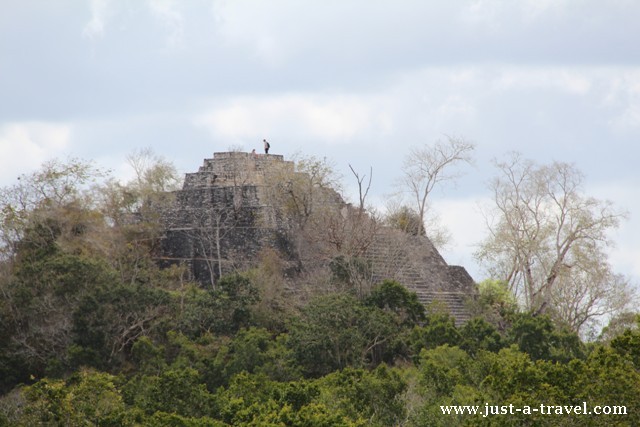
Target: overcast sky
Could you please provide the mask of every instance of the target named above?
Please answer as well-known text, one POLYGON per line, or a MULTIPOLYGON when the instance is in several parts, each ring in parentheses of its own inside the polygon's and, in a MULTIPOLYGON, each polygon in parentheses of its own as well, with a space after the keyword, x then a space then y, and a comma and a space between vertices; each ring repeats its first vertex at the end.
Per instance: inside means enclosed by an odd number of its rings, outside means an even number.
POLYGON ((445 257, 450 264, 464 264, 477 281, 486 277, 471 255, 485 231, 478 206, 490 201, 486 183, 497 173, 491 162, 514 150, 540 163, 563 161, 573 163, 586 175, 585 193, 612 201, 631 216, 613 236, 617 244, 610 254, 615 269, 640 284, 640 2, 636 0, 432 0, 325 0, 321 1, 115 0, 0 0, 0 185, 11 185, 19 174, 33 171, 46 159, 72 156, 94 160, 99 166, 111 168, 117 176, 126 177, 125 157, 135 149, 147 147, 173 161, 181 173, 196 171, 205 157, 232 147, 260 150, 263 137, 272 142, 271 152, 289 157, 297 152, 330 158, 344 176, 347 193, 354 192, 348 164, 365 174, 373 167, 372 203, 382 204, 400 173, 401 161, 411 146, 430 144, 450 134, 476 143, 475 164, 459 182, 436 193, 432 203, 454 236, 445 257))

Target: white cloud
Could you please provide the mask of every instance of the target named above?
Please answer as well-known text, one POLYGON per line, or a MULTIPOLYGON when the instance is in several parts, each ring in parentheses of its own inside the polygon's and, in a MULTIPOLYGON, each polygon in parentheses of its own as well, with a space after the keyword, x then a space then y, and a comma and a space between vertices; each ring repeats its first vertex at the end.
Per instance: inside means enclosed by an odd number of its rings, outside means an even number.
POLYGON ((64 152, 69 146, 71 135, 71 126, 64 124, 57 124, 37 122, 28 122, 26 123, 12 123, 0 127, 0 185, 6 185, 12 182, 21 174, 37 168, 43 161, 54 157, 64 152))
POLYGON ((610 233, 610 237, 613 241, 614 245, 608 250, 609 260, 615 272, 620 273, 633 278, 638 282, 635 284, 640 286, 640 248, 638 247, 637 238, 640 234, 640 218, 632 214, 640 212, 640 190, 637 190, 631 195, 637 198, 628 202, 635 205, 630 209, 632 213, 628 220, 622 222, 620 228, 610 233))
POLYGON ((501 10, 504 3, 494 0, 475 0, 461 10, 461 17, 463 21, 472 24, 481 24, 496 28, 499 20, 498 18, 501 14, 501 10))
POLYGON ((572 67, 573 68, 559 67, 506 67, 497 71, 497 76, 493 82, 494 88, 500 90, 523 89, 540 89, 549 88, 576 95, 586 95, 590 90, 592 86, 592 70, 588 68, 572 67))
POLYGON ((620 228, 610 231, 609 236, 614 245, 608 249, 609 260, 615 272, 623 274, 640 280, 640 251, 637 236, 640 236, 640 188, 632 182, 626 181, 614 181, 597 183, 587 189, 587 193, 601 200, 608 200, 614 203, 616 211, 630 213, 628 217, 620 222, 620 228))
POLYGON ((128 29, 138 30, 146 24, 140 22, 140 16, 150 15, 163 26, 166 33, 167 47, 172 48, 178 47, 182 44, 184 36, 184 17, 180 10, 179 3, 175 0, 148 0, 144 3, 140 2, 123 2, 116 0, 90 0, 90 8, 91 18, 85 25, 82 32, 83 36, 92 40, 101 39, 105 37, 108 25, 115 26, 119 29, 128 29))
POLYGON ((292 21, 286 9, 296 9, 296 4, 289 5, 257 2, 248 7, 238 2, 226 2, 222 1, 214 3, 212 11, 218 34, 222 36, 223 40, 234 48, 247 49, 264 65, 277 66, 287 59, 292 44, 296 41, 286 36, 302 17, 297 13, 293 14, 298 17, 292 21))
POLYGON ((168 48, 178 47, 183 42, 184 32, 184 19, 182 13, 179 11, 178 6, 175 0, 148 0, 147 5, 152 13, 166 28, 168 32, 167 41, 168 48))
POLYGON ((82 35, 90 39, 95 39, 104 37, 106 22, 109 17, 109 8, 110 0, 90 0, 91 19, 84 27, 82 35))
POLYGON ((476 108, 473 104, 473 100, 470 100, 463 96, 459 95, 453 95, 447 97, 441 105, 437 108, 436 112, 437 124, 451 123, 457 120, 463 120, 467 121, 475 118, 476 108))
POLYGON ((372 131, 389 132, 393 125, 391 118, 383 111, 378 110, 362 98, 347 96, 330 97, 326 96, 285 95, 271 98, 236 98, 223 105, 197 117, 194 123, 206 128, 216 137, 234 140, 239 140, 280 133, 283 128, 294 138, 305 140, 309 138, 322 140, 329 143, 342 143, 360 134, 372 131))
MULTIPOLYGON (((614 267, 614 271, 618 273, 622 273, 629 277, 635 277, 636 279, 640 278, 640 250, 631 243, 624 244, 621 244, 610 251, 610 262, 614 267)), ((636 284, 640 285, 640 281, 636 284)))
POLYGON ((615 77, 610 80, 606 86, 606 90, 602 98, 602 105, 617 112, 618 113, 607 122, 615 132, 621 132, 636 131, 640 129, 640 71, 637 67, 617 73, 615 77))
POLYGON ((484 217, 481 211, 481 207, 491 203, 488 196, 475 196, 473 197, 457 199, 451 198, 434 200, 432 209, 437 215, 441 223, 451 232, 452 242, 442 251, 442 255, 449 264, 464 266, 476 281, 483 281, 482 273, 473 255, 480 241, 485 237, 486 225, 484 217))
POLYGON ((547 14, 564 10, 567 0, 527 0, 522 3, 522 10, 525 21, 533 21, 541 18, 547 14))
POLYGON ((570 0, 528 0, 516 2, 511 2, 500 0, 473 0, 465 6, 461 8, 460 16, 463 23, 470 24, 490 31, 503 30, 508 28, 511 30, 520 30, 523 25, 527 26, 536 24, 547 19, 551 15, 558 15, 564 12, 566 4, 570 0))
POLYGON ((640 103, 627 106, 620 115, 617 116, 610 120, 610 124, 614 130, 621 132, 629 131, 640 130, 640 103))
MULTIPOLYGON (((294 93, 266 96, 245 96, 216 100, 213 107, 198 116, 195 123, 209 131, 214 138, 236 144, 276 135, 285 135, 293 141, 341 144, 365 141, 372 146, 387 144, 392 140, 399 153, 410 145, 432 142, 444 135, 456 135, 476 141, 492 151, 486 156, 493 157, 510 150, 529 152, 533 141, 541 146, 556 147, 564 136, 563 144, 578 147, 591 142, 580 137, 580 132, 569 131, 570 126, 583 121, 584 112, 600 119, 601 127, 615 118, 630 128, 640 112, 630 109, 621 117, 628 105, 629 94, 634 88, 633 73, 623 68, 501 66, 494 64, 420 68, 393 75, 376 91, 332 95, 320 92, 294 93), (611 95, 613 82, 623 73, 630 73, 626 79, 616 84, 615 94, 611 95), (608 96, 617 98, 605 106, 601 100, 608 96), (522 137, 522 128, 532 131, 522 137), (505 143, 505 136, 513 139, 505 143)), ((581 151, 570 159, 578 161, 581 151)), ((572 154, 568 148, 562 155, 572 154)))

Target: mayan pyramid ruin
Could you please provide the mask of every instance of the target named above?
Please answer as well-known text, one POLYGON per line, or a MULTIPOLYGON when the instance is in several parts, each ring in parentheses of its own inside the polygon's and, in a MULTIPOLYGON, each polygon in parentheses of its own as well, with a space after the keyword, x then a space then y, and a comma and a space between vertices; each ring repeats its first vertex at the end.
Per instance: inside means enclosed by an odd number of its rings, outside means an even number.
POLYGON ((306 182, 304 176, 294 170, 295 165, 281 156, 239 152, 218 152, 204 162, 197 172, 186 174, 182 190, 176 191, 173 206, 165 215, 165 237, 163 241, 161 261, 164 265, 177 264, 186 265, 193 279, 203 284, 212 284, 222 275, 255 266, 261 250, 268 248, 275 250, 294 267, 304 268, 303 258, 327 265, 337 259, 357 259, 367 265, 367 281, 374 284, 386 279, 395 280, 415 292, 423 304, 439 303, 451 313, 459 324, 470 318, 465 301, 476 294, 474 281, 463 267, 448 265, 427 237, 411 235, 376 223, 370 217, 344 202, 338 193, 329 188, 313 189, 313 207, 317 221, 297 224, 287 210, 293 207, 306 214, 310 209, 310 197, 303 195, 295 199, 292 181, 306 182))

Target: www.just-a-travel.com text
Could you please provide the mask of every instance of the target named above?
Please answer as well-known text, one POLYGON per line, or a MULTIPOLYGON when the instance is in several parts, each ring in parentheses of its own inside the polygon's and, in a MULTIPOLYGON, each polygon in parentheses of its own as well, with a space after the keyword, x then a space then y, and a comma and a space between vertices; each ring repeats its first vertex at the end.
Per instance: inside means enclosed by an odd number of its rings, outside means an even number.
POLYGON ((484 406, 480 405, 461 405, 439 406, 443 415, 479 415, 483 417, 498 415, 516 415, 518 414, 531 415, 539 414, 544 415, 627 415, 627 406, 605 405, 588 406, 587 402, 582 402, 582 405, 551 405, 541 404, 537 406, 528 406, 530 405, 517 406, 512 404, 506 405, 493 405, 486 403, 484 406))

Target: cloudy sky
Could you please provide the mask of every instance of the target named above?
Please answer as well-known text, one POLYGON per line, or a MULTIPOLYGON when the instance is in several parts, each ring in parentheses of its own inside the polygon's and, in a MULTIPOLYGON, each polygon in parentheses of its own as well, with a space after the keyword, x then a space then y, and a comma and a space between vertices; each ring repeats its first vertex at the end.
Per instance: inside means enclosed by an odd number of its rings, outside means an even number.
POLYGON ((181 172, 196 171, 204 158, 230 147, 260 148, 263 137, 273 143, 271 152, 289 157, 296 152, 330 158, 345 178, 346 193, 354 192, 348 165, 364 173, 373 167, 372 202, 381 206, 399 174, 403 158, 411 146, 429 144, 452 135, 476 143, 475 164, 456 185, 443 188, 432 201, 454 238, 444 257, 452 264, 464 264, 478 281, 486 277, 471 255, 485 231, 479 207, 490 200, 486 183, 497 174, 491 162, 514 150, 540 163, 570 161, 586 175, 585 193, 612 201, 630 217, 613 236, 617 244, 610 252, 615 269, 640 284, 640 13, 637 0, 400 0, 269 0, 134 0, 4 0, 0 17, 0 185, 11 185, 19 174, 34 170, 46 159, 72 156, 90 159, 126 178, 125 156, 135 149, 147 147, 173 161, 181 172))

